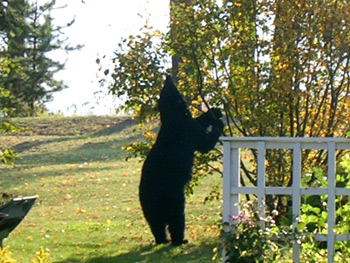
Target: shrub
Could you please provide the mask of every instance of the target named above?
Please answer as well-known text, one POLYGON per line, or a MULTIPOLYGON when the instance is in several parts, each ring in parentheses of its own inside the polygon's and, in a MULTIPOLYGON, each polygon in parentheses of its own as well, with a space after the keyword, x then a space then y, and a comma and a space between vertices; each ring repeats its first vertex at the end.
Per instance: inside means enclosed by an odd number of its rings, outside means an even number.
POLYGON ((283 260, 286 254, 290 253, 290 243, 296 241, 296 235, 291 232, 292 229, 288 227, 282 228, 278 227, 272 217, 260 218, 258 209, 256 207, 252 202, 248 202, 242 205, 241 214, 238 216, 232 216, 232 222, 224 227, 227 231, 223 231, 222 239, 222 243, 225 253, 226 258, 225 263, 256 263, 279 262, 288 262, 283 260), (265 228, 261 228, 261 222, 265 222, 265 228))
MULTIPOLYGON (((313 196, 303 196, 300 211, 300 216, 298 220, 298 226, 295 232, 292 231, 293 227, 283 223, 289 220, 281 220, 282 226, 277 226, 272 217, 263 218, 259 218, 259 212, 256 206, 251 202, 241 205, 241 215, 232 217, 232 222, 224 227, 225 230, 222 236, 222 245, 224 249, 226 257, 226 263, 261 263, 293 262, 290 258, 292 253, 292 243, 297 241, 300 245, 300 262, 317 263, 326 263, 328 254, 326 243, 315 240, 313 234, 325 234, 328 228, 327 224, 328 210, 327 195, 313 196), (265 223, 265 228, 260 227, 263 220, 265 223)), ((336 224, 334 230, 336 234, 349 234, 350 230, 350 200, 348 195, 344 196, 336 196, 336 224)), ((302 177, 301 183, 302 187, 328 187, 328 181, 325 172, 327 167, 314 167, 302 177)), ((337 187, 341 187, 350 188, 350 153, 343 156, 337 167, 336 183, 337 187)), ((335 243, 335 252, 334 261, 337 263, 347 262, 350 257, 350 241, 339 241, 335 243)), ((275 216, 274 211, 271 212, 275 216)))

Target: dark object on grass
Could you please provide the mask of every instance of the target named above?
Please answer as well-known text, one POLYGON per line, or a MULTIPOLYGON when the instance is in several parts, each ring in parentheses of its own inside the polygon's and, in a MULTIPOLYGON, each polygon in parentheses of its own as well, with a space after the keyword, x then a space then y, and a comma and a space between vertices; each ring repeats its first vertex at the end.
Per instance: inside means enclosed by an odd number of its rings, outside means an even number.
POLYGON ((161 117, 161 127, 156 141, 146 159, 143 165, 140 185, 139 190, 140 200, 143 212, 154 236, 157 244, 168 243, 166 228, 170 231, 171 240, 173 245, 180 245, 188 242, 184 239, 185 223, 185 185, 191 180, 192 174, 192 169, 195 151, 199 151, 203 153, 209 152, 216 144, 224 126, 221 120, 219 119, 222 115, 220 109, 214 109, 201 115, 197 118, 193 119, 183 98, 175 86, 171 78, 167 76, 164 87, 161 92, 159 102, 159 109, 161 117))
POLYGON ((18 198, 14 198, 10 201, 0 207, 0 244, 1 248, 3 239, 8 237, 9 233, 14 230, 17 226, 23 219, 32 207, 36 199, 35 195, 30 197, 18 198))

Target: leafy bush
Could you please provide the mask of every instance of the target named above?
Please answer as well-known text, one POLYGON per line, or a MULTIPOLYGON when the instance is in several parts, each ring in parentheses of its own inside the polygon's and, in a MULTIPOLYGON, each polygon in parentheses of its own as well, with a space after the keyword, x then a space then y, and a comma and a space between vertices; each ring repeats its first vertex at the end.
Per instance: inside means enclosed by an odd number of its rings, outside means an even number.
POLYGON ((0 150, 0 159, 3 163, 8 164, 13 164, 13 161, 19 158, 19 157, 14 150, 10 149, 5 149, 4 151, 0 150))
POLYGON ((290 244, 297 241, 297 236, 293 234, 290 227, 278 227, 271 216, 264 218, 259 217, 259 212, 254 203, 252 202, 248 202, 242 205, 241 214, 238 216, 233 216, 231 223, 225 226, 230 231, 223 231, 222 240, 226 258, 225 263, 245 263, 288 262, 290 261, 283 261, 285 258, 285 254, 290 253, 290 244), (261 228, 261 222, 265 223, 266 228, 261 228))
MULTIPOLYGON (((18 127, 9 121, 1 117, 1 110, 0 112, 0 134, 2 134, 4 135, 8 133, 16 133, 23 129, 18 127)), ((13 164, 13 161, 17 159, 19 159, 19 157, 15 151, 11 149, 1 149, 0 147, 0 162, 2 162, 6 164, 13 164)), ((1 89, 0 91, 1 93, 1 89)))
MULTIPOLYGON (((317 263, 326 263, 328 254, 326 243, 315 240, 313 234, 326 234, 328 229, 327 219, 328 215, 327 206, 328 208, 327 195, 303 196, 298 224, 297 231, 293 232, 293 227, 288 225, 283 225, 285 221, 281 220, 282 226, 277 226, 273 218, 277 216, 277 212, 272 211, 272 215, 265 218, 259 218, 259 212, 255 204, 250 202, 241 205, 241 215, 232 217, 232 222, 224 227, 225 230, 222 237, 222 245, 225 251, 226 263, 253 263, 268 262, 272 263, 283 262, 292 262, 290 258, 292 253, 292 243, 297 241, 300 245, 300 262, 317 263), (265 222, 265 228, 261 228, 261 221, 265 222)), ((336 234, 350 234, 350 203, 349 196, 336 196, 336 224, 334 229, 336 234)), ((311 168, 302 178, 301 183, 301 187, 328 187, 328 181, 324 171, 328 170, 324 167, 311 168)), ((337 187, 341 187, 350 188, 350 154, 345 154, 339 163, 337 168, 336 183, 337 187)), ((336 263, 347 262, 350 257, 350 241, 340 241, 335 243, 335 254, 334 259, 336 263)))
MULTIPOLYGON (((327 195, 322 195, 320 196, 304 196, 301 208, 300 222, 298 224, 298 230, 303 233, 322 234, 327 233, 328 225, 327 223, 328 211, 327 195)), ((311 263, 318 263, 327 262, 327 254, 326 243, 317 241, 309 234, 309 238, 301 244, 301 259, 306 259, 311 263)), ((334 230, 336 234, 349 234, 350 230, 350 203, 349 196, 340 196, 342 195, 336 197, 336 218, 334 230)), ((326 169, 325 167, 312 168, 310 172, 303 177, 301 183, 303 187, 328 187, 328 181, 325 173, 326 169)), ((339 187, 350 188, 350 154, 346 153, 341 159, 337 167, 336 182, 336 186, 339 187)), ((335 262, 346 262, 350 256, 350 241, 335 242, 335 262)))

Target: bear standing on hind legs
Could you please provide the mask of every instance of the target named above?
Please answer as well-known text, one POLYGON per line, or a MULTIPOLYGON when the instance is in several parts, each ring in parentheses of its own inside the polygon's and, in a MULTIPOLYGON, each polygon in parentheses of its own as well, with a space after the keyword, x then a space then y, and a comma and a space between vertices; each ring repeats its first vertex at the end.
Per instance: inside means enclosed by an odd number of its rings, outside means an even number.
POLYGON ((161 126, 156 141, 143 164, 141 180, 139 188, 139 196, 144 216, 148 223, 155 238, 157 244, 168 243, 167 232, 167 227, 170 234, 172 244, 177 246, 188 242, 184 240, 185 224, 185 185, 191 180, 194 155, 195 150, 204 153, 209 152, 216 144, 224 126, 222 122, 219 118, 222 117, 221 111, 217 109, 213 109, 209 112, 203 114, 197 118, 193 119, 183 98, 175 86, 170 76, 167 76, 164 87, 160 93, 159 108, 161 119, 161 126))

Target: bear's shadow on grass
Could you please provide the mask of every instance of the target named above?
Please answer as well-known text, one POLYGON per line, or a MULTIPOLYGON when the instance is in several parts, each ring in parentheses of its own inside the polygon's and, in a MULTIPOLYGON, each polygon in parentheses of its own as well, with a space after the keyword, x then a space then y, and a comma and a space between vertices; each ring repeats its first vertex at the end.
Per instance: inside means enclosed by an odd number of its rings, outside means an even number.
POLYGON ((133 251, 126 252, 115 256, 107 256, 92 258, 86 261, 82 261, 78 259, 71 258, 66 260, 54 263, 123 263, 136 263, 159 262, 188 262, 192 263, 207 262, 212 262, 214 244, 209 243, 207 244, 202 244, 198 247, 194 247, 193 245, 187 245, 179 247, 175 247, 168 245, 150 246, 142 247, 138 248, 133 251))

